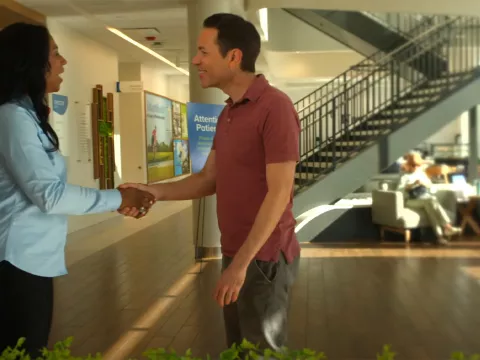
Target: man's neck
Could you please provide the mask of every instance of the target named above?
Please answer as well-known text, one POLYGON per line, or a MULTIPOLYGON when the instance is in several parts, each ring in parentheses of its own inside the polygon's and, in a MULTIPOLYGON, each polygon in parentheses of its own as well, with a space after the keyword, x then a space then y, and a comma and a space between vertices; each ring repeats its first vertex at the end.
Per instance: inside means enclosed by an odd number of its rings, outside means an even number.
POLYGON ((253 73, 242 73, 233 77, 232 81, 221 90, 230 97, 234 103, 238 102, 245 94, 257 76, 253 73))

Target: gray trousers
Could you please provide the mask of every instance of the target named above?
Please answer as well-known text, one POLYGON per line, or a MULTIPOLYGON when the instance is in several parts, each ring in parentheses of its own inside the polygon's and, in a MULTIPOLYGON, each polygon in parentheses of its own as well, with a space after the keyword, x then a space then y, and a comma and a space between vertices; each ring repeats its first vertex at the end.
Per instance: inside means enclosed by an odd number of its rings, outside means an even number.
MULTIPOLYGON (((254 260, 248 267, 245 282, 235 303, 225 306, 223 310, 227 342, 228 348, 235 344, 239 345, 245 339, 254 344, 258 344, 261 349, 268 348, 277 351, 285 346, 287 335, 287 319, 289 304, 289 294, 297 274, 299 263, 298 256, 291 264, 287 263, 282 253, 277 263, 254 260)), ((227 257, 223 257, 222 270, 229 266, 232 259, 227 257)))

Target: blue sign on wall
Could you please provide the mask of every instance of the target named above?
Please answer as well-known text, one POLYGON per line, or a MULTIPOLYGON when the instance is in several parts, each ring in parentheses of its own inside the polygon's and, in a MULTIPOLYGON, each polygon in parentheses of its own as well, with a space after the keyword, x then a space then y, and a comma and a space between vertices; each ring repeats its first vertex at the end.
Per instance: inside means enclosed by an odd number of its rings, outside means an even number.
POLYGON ((53 111, 58 114, 60 115, 64 115, 65 114, 68 107, 68 97, 66 96, 61 95, 57 94, 52 94, 53 111))
POLYGON ((224 105, 194 103, 187 103, 187 116, 188 128, 190 151, 190 155, 192 167, 192 173, 198 173, 203 169, 211 149, 216 129, 217 121, 220 114, 224 107, 224 105))

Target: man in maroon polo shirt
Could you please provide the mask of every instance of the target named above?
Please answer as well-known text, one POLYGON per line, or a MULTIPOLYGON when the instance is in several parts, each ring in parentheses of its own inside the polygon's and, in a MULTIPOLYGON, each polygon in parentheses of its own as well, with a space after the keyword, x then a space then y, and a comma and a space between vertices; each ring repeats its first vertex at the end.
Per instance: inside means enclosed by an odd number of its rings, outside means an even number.
POLYGON ((216 193, 218 221, 221 234, 221 245, 223 256, 223 270, 214 294, 216 301, 223 307, 228 346, 239 344, 244 338, 263 347, 278 350, 284 345, 286 337, 289 293, 297 272, 300 248, 294 232, 295 222, 292 211, 295 165, 299 158, 299 120, 292 103, 288 96, 271 86, 262 75, 255 75, 255 63, 260 51, 260 37, 254 26, 240 17, 230 14, 215 14, 205 20, 203 29, 198 39, 198 51, 192 61, 198 68, 201 83, 203 88, 216 87, 224 91, 229 97, 218 121, 212 150, 202 171, 178 182, 148 186, 128 184, 151 192, 159 200, 179 200, 200 198, 216 193))

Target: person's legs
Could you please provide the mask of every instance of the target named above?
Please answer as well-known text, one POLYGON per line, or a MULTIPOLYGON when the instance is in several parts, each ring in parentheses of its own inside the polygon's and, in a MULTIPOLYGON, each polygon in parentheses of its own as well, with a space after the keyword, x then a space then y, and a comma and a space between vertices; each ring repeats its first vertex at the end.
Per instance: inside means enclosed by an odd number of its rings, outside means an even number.
MULTIPOLYGON (((227 339, 238 343, 245 339, 254 344, 258 344, 261 349, 269 348, 278 351, 285 345, 287 334, 287 322, 289 303, 289 294, 298 270, 299 257, 288 265, 282 253, 277 263, 270 262, 254 261, 249 266, 244 284, 236 304, 225 311, 227 339), (227 315, 229 320, 227 326, 227 315)), ((226 258, 223 266, 228 266, 230 259, 226 258)))
POLYGON ((443 237, 443 224, 439 220, 437 216, 436 212, 432 206, 430 197, 425 199, 411 199, 407 201, 406 206, 415 209, 423 209, 427 215, 430 224, 434 230, 438 238, 443 237))
POLYGON ((2 290, 2 307, 0 311, 1 326, 0 352, 7 347, 14 347, 20 338, 26 338, 23 348, 30 354, 32 358, 40 357, 42 348, 47 346, 51 327, 53 311, 53 279, 49 278, 32 275, 19 269, 5 261, 0 268, 0 287, 2 290))
POLYGON ((10 293, 11 275, 10 276, 11 271, 9 263, 3 260, 0 264, 0 354, 9 346, 14 345, 15 341, 12 337, 12 326, 15 326, 15 323, 12 318, 11 303, 9 293, 10 293))
POLYGON ((442 225, 443 235, 448 236, 457 235, 461 233, 461 229, 453 226, 450 218, 443 207, 436 198, 432 197, 428 206, 432 209, 430 210, 435 213, 439 223, 442 225))

